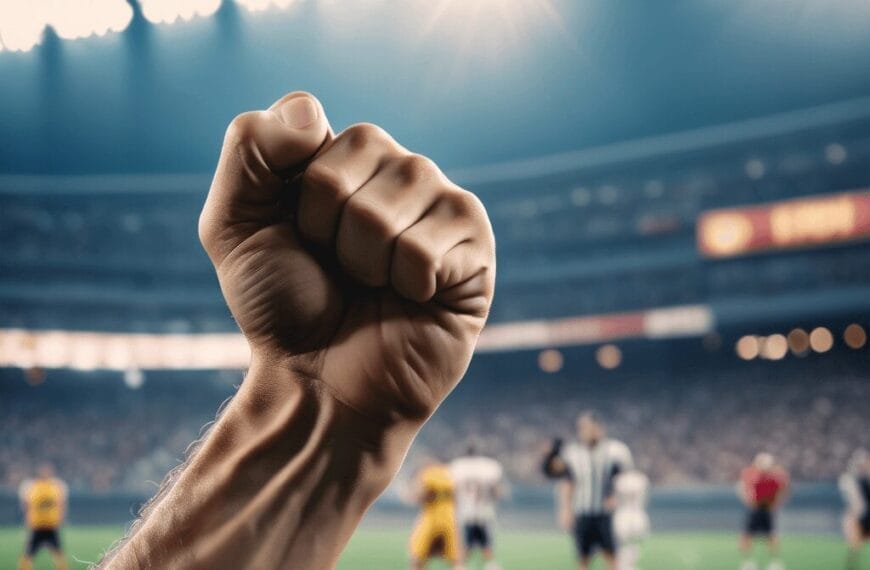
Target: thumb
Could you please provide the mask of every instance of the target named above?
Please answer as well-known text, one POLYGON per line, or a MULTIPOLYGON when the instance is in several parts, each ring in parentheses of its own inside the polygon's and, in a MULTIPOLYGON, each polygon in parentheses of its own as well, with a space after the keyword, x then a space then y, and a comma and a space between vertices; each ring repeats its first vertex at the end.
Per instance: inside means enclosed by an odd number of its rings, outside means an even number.
POLYGON ((255 230, 258 223, 265 224, 274 219, 275 209, 287 179, 304 168, 322 146, 333 136, 322 106, 313 95, 303 92, 293 92, 283 97, 266 110, 242 113, 232 121, 227 129, 217 168, 199 223, 199 232, 202 243, 214 262, 218 263, 240 241, 245 238, 245 228, 255 230))

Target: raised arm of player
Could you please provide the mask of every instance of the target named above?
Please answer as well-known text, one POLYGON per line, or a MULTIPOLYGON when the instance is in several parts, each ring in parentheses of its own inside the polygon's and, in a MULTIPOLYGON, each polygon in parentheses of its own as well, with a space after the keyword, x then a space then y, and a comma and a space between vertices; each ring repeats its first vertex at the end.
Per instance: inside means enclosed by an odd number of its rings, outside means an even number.
POLYGON ((332 568, 362 515, 395 475, 416 432, 464 374, 491 304, 494 280, 494 240, 485 211, 476 197, 452 184, 430 160, 407 151, 377 126, 359 124, 334 137, 320 103, 308 93, 291 93, 267 110, 239 115, 229 127, 218 167, 199 225, 201 239, 216 268, 222 291, 253 352, 250 370, 239 391, 186 466, 168 480, 125 542, 103 564, 111 568, 332 568))
POLYGON ((567 475, 567 467, 561 455, 562 441, 560 438, 555 438, 551 443, 549 449, 543 459, 541 468, 543 473, 547 478, 554 479, 562 478, 567 475))

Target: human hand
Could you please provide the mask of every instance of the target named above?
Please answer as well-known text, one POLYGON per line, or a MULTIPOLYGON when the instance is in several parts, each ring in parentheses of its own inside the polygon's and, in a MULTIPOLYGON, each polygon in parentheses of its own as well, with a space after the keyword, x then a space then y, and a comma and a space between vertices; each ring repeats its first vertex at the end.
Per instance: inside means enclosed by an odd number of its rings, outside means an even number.
POLYGON ((336 399, 378 423, 409 420, 422 424, 460 379, 468 364, 492 300, 495 270, 493 234, 484 208, 475 196, 451 183, 430 159, 408 152, 379 127, 358 124, 333 137, 321 104, 308 93, 289 93, 266 111, 244 113, 233 120, 227 132, 219 164, 199 225, 201 240, 216 268, 222 290, 234 317, 251 344, 253 357, 293 370, 295 374, 323 385, 336 399))

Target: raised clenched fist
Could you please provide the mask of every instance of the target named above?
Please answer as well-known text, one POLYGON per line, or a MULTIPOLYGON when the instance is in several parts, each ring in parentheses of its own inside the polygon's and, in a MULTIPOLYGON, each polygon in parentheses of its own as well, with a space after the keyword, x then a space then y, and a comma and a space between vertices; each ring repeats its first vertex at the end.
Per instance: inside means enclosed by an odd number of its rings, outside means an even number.
POLYGON ((491 303, 495 276, 494 240, 486 212, 475 196, 451 183, 430 159, 407 151, 379 127, 361 123, 333 136, 321 104, 311 95, 297 92, 287 95, 265 111, 246 113, 235 118, 228 128, 218 168, 198 226, 201 239, 214 264, 229 307, 252 347, 253 357, 288 368, 310 381, 319 383, 338 400, 374 421, 425 420, 459 380, 468 364, 491 303))

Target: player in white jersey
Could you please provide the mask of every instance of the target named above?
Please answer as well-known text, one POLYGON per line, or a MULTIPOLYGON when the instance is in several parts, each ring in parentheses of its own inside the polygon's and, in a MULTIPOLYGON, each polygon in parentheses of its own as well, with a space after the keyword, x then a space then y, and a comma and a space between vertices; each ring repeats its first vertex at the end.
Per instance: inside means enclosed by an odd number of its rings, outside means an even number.
POLYGON ((497 460, 479 454, 474 446, 470 446, 465 456, 456 459, 450 464, 451 475, 453 479, 458 521, 462 525, 466 558, 476 549, 480 550, 484 559, 486 570, 498 570, 499 567, 495 560, 493 548, 493 533, 496 517, 496 504, 508 494, 508 487, 503 475, 503 468, 497 460))
POLYGON ((632 469, 618 475, 615 481, 616 508, 613 520, 614 530, 619 547, 617 559, 618 570, 636 570, 640 543, 650 533, 650 522, 646 509, 649 485, 649 480, 642 472, 632 469))
POLYGON ((544 473, 553 478, 560 479, 560 524, 566 530, 572 530, 578 554, 580 570, 588 570, 594 551, 600 550, 609 570, 616 570, 617 545, 614 538, 612 514, 616 506, 615 488, 614 484, 616 476, 634 467, 630 450, 624 443, 607 437, 603 423, 595 413, 587 412, 578 417, 577 426, 579 441, 564 446, 557 440, 544 463, 544 473))
POLYGON ((849 548, 846 566, 848 570, 857 570, 860 566, 859 557, 862 547, 870 538, 870 453, 863 449, 859 449, 853 453, 850 459, 847 470, 840 478, 839 483, 840 489, 846 504, 846 511, 843 521, 843 529, 849 548))

